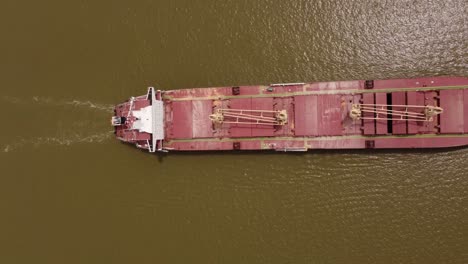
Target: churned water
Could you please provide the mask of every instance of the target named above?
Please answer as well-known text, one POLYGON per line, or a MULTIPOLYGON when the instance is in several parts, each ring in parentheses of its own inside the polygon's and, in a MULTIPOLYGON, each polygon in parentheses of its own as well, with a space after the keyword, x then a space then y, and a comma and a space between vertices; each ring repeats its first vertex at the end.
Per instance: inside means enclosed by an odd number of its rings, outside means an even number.
POLYGON ((0 11, 0 87, 1 136, 0 141, 0 263, 468 263, 468 211, 466 203, 468 192, 468 149, 416 151, 323 151, 300 154, 270 153, 222 153, 152 155, 115 141, 109 123, 112 105, 134 95, 145 94, 147 86, 169 89, 233 85, 450 75, 468 76, 468 4, 465 0, 387 1, 274 1, 270 0, 202 1, 30 1, 22 2, 5 0, 0 11))

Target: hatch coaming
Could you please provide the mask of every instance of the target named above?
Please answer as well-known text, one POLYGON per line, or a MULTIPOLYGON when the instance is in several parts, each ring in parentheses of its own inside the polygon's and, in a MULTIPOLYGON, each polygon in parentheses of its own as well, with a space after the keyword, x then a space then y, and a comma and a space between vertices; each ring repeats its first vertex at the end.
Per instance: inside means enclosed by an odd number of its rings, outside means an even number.
POLYGON ((255 137, 292 136, 294 125, 294 115, 291 97, 275 98, 271 97, 263 98, 249 98, 233 98, 214 100, 210 99, 176 100, 167 102, 166 107, 166 121, 165 123, 167 139, 223 138, 232 137, 255 137))

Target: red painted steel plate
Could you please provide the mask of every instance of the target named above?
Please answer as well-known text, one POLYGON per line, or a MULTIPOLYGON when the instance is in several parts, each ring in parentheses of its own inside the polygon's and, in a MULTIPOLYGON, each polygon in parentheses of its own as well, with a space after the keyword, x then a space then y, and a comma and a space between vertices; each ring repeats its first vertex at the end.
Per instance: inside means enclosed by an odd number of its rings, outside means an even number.
MULTIPOLYGON (((230 137, 251 137, 252 135, 252 125, 246 124, 229 124, 230 128, 229 130, 230 132, 230 137)), ((231 109, 251 109, 252 105, 251 103, 253 99, 249 98, 242 98, 236 99, 238 98, 234 99, 230 99, 230 105, 231 109)))
POLYGON ((464 133, 468 133, 468 89, 467 89, 465 90, 464 91, 464 133))
MULTIPOLYGON (((264 110, 273 111, 273 99, 274 98, 271 97, 267 98, 252 98, 251 102, 252 106, 252 110, 264 110)), ((270 125, 251 125, 252 127, 252 135, 253 137, 266 136, 274 136, 274 126, 270 125)))
MULTIPOLYGON (((425 91, 424 94, 424 99, 425 105, 435 106, 439 106, 438 93, 439 92, 431 91, 425 91)), ((438 126, 439 124, 440 116, 438 115, 433 117, 433 121, 431 122, 425 122, 424 127, 425 125, 425 130, 424 128, 425 133, 435 133, 439 132, 438 126)))
POLYGON ((331 136, 338 135, 342 135, 343 128, 342 123, 341 95, 322 95, 317 97, 318 119, 319 135, 331 136))
POLYGON ((277 140, 271 139, 273 140, 266 140, 264 141, 264 145, 268 147, 270 149, 282 150, 295 149, 304 149, 305 147, 305 143, 304 141, 294 140, 277 140))
POLYGON ((309 145, 311 149, 361 149, 365 147, 365 140, 363 139, 347 139, 335 138, 337 139, 329 140, 312 140, 308 141, 308 145, 309 145))
MULTIPOLYGON (((239 86, 240 96, 261 95, 257 98, 236 98, 231 87, 221 87, 167 91, 164 96, 166 105, 165 109, 166 141, 169 147, 173 147, 178 150, 229 150, 234 148, 247 149, 261 149, 270 148, 274 149, 333 148, 342 149, 371 147, 380 148, 421 148, 448 147, 468 145, 468 138, 461 133, 468 133, 468 100, 467 77, 430 77, 424 78, 374 81, 373 91, 377 94, 361 94, 343 90, 364 90, 364 80, 345 82, 312 83, 301 85, 275 86, 271 93, 265 88, 269 86, 239 86), (348 114, 350 101, 362 100, 366 103, 386 104, 386 93, 391 92, 382 90, 392 88, 411 88, 415 90, 400 92, 394 92, 392 96, 393 104, 410 105, 439 105, 446 111, 440 116, 435 118, 434 122, 426 122, 422 125, 412 121, 396 121, 393 127, 394 135, 427 133, 423 136, 355 137, 340 137, 340 135, 360 135, 364 132, 368 135, 384 135, 388 133, 387 122, 371 120, 366 128, 365 122, 349 122, 348 114), (222 108, 277 110, 288 109, 289 119, 288 125, 274 128, 265 128, 254 125, 239 125, 223 124, 214 135, 209 117, 214 108, 222 108), (322 91, 319 95, 288 96, 289 92, 322 91), (446 135, 434 136, 427 134, 437 132, 446 135), (175 139, 191 139, 202 138, 204 140, 186 140, 179 141, 175 139), (369 140, 375 141, 375 145, 365 143, 369 140), (417 92, 419 88, 433 90, 417 92), (249 140, 236 139, 249 136, 249 140), (292 139, 279 138, 290 136, 292 139)), ((116 128, 116 135, 124 141, 141 144, 145 143, 150 134, 129 130, 128 126, 116 128)), ((135 110, 148 105, 147 96, 139 96, 133 106, 135 110)), ((117 109, 117 115, 124 116, 128 113, 129 103, 127 102, 117 109)))
MULTIPOLYGON (((375 120, 371 119, 363 119, 363 124, 364 128, 363 133, 366 135, 374 135, 375 133, 375 120)), ((363 94, 363 104, 373 104, 375 103, 374 99, 374 94, 372 93, 367 93, 363 94)), ((363 115, 364 118, 374 118, 374 113, 364 112, 363 115)))
POLYGON ((464 105, 463 101, 464 97, 464 91, 460 90, 441 90, 440 93, 440 105, 445 111, 440 115, 440 119, 441 133, 464 133, 464 105))
POLYGON ((261 149, 261 142, 259 140, 255 140, 253 141, 244 141, 240 142, 240 146, 241 150, 257 150, 261 149))
MULTIPOLYGON (((386 120, 376 120, 376 134, 380 135, 384 135, 388 133, 388 121, 386 120)), ((381 104, 386 105, 387 103, 387 94, 385 93, 376 93, 375 96, 376 104, 381 104)), ((382 118, 387 118, 387 115, 385 114, 379 114, 379 117, 382 118)))
POLYGON ((375 139, 375 148, 381 149, 390 148, 398 148, 402 149, 407 148, 433 148, 452 147, 468 145, 468 137, 438 137, 434 137, 426 138, 403 138, 405 137, 397 138, 387 138, 375 139))
POLYGON ((332 91, 343 90, 360 89, 362 88, 361 81, 357 80, 358 81, 349 81, 327 82, 320 82, 304 84, 306 85, 304 87, 306 91, 332 91))
MULTIPOLYGON (((395 105, 406 105, 406 92, 393 92, 392 95, 392 110, 404 111, 406 109, 403 107, 395 107, 395 105)), ((393 120, 393 134, 407 134, 407 121, 405 120, 393 120)))
POLYGON ((317 104, 317 95, 309 95, 305 96, 294 96, 294 126, 296 136, 317 136, 318 134, 317 104))
POLYGON ((381 89, 396 88, 415 87, 420 87, 415 83, 418 82, 414 80, 402 79, 395 79, 393 80, 374 80, 374 89, 381 89))
POLYGON ((274 98, 273 104, 274 106, 274 110, 286 110, 288 115, 288 120, 287 124, 280 127, 276 127, 274 134, 276 136, 293 136, 294 134, 295 120, 294 99, 293 97, 276 97, 278 98, 274 98))
POLYGON ((176 150, 187 151, 198 151, 219 150, 232 150, 233 148, 233 142, 223 142, 216 140, 212 140, 214 141, 205 141, 183 142, 175 142, 170 144, 170 147, 176 150))
POLYGON ((348 95, 343 95, 342 98, 343 102, 342 105, 342 109, 343 131, 343 135, 357 135, 362 134, 362 120, 353 120, 349 115, 353 104, 359 104, 362 98, 362 94, 358 94, 350 95, 352 94, 348 95))
MULTIPOLYGON (((284 86, 276 86, 272 87, 273 89, 273 93, 286 93, 299 92, 303 91, 303 85, 286 85, 284 86)), ((271 92, 265 91, 264 90, 264 94, 267 94, 271 92)))
MULTIPOLYGON (((262 88, 261 86, 239 86, 240 95, 252 95, 259 94, 262 88)), ((232 93, 232 87, 231 89, 231 95, 232 93)))
POLYGON ((201 138, 212 137, 213 135, 212 122, 209 117, 212 113, 213 104, 212 106, 212 100, 196 100, 192 102, 192 132, 193 138, 201 138))
MULTIPOLYGON (((407 101, 408 105, 412 105, 423 106, 425 105, 425 93, 423 92, 407 92, 407 101)), ((425 131, 425 122, 421 121, 408 121, 408 134, 417 134, 417 133, 425 131)), ((422 113, 425 111, 422 108, 421 110, 417 110, 417 112, 422 113)))
POLYGON ((172 110, 173 114, 172 123, 172 138, 192 138, 192 101, 176 101, 172 103, 172 110))

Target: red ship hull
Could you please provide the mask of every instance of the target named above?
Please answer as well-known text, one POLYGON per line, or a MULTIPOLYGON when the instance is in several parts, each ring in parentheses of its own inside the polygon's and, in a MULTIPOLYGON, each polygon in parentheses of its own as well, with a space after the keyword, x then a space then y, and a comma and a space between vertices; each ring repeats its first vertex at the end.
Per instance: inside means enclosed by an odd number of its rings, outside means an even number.
POLYGON ((186 89, 166 91, 156 91, 150 87, 147 95, 136 97, 116 106, 113 121, 117 138, 153 152, 160 151, 262 150, 291 151, 305 151, 311 149, 340 149, 439 148, 463 146, 468 145, 468 77, 431 77, 426 78, 365 81, 365 80, 353 81, 280 84, 264 86, 246 86, 186 89))

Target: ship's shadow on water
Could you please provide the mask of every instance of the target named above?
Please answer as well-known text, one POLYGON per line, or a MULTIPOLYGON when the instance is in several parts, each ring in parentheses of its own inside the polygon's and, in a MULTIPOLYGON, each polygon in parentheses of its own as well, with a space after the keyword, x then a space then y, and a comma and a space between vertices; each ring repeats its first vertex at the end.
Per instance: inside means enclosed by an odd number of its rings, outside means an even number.
POLYGON ((148 155, 152 155, 156 157, 160 163, 164 162, 166 158, 171 157, 210 157, 214 156, 229 157, 248 157, 271 156, 286 156, 303 157, 319 155, 335 156, 356 155, 361 155, 364 157, 370 155, 403 155, 405 154, 418 155, 416 154, 425 155, 444 154, 458 152, 456 151, 468 150, 467 146, 441 148, 423 149, 339 149, 341 150, 333 149, 313 149, 302 152, 289 152, 269 150, 236 150, 228 151, 230 150, 218 151, 174 151, 150 153, 146 150, 142 149, 135 149, 135 145, 121 142, 121 144, 129 148, 133 148, 143 154, 148 155))

